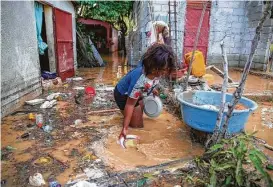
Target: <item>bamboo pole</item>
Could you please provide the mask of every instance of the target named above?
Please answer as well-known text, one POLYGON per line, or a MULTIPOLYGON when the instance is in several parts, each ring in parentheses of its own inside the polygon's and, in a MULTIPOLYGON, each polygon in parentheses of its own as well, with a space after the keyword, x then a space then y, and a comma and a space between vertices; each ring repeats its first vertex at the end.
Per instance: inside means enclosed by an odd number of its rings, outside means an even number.
POLYGON ((185 84, 184 89, 185 90, 187 90, 189 77, 191 73, 192 69, 192 65, 194 57, 194 56, 197 46, 200 34, 201 28, 203 21, 204 16, 206 11, 206 6, 207 8, 208 1, 207 1, 203 4, 203 8, 200 19, 197 31, 197 34, 195 38, 194 46, 191 58, 189 65, 189 66, 188 70, 185 84))
POLYGON ((252 41, 251 47, 251 51, 249 55, 248 59, 245 65, 243 73, 239 85, 233 94, 232 100, 231 101, 228 105, 228 111, 226 116, 224 120, 223 128, 218 138, 217 142, 219 142, 222 138, 227 137, 228 134, 227 131, 229 120, 232 115, 234 108, 241 98, 244 90, 245 83, 251 67, 254 55, 258 45, 260 38, 261 31, 264 23, 266 19, 270 13, 272 2, 268 1, 266 4, 263 14, 263 15, 259 22, 257 27, 256 28, 256 32, 254 37, 252 41))
POLYGON ((206 143, 206 148, 210 147, 210 145, 214 145, 217 141, 220 131, 221 124, 223 120, 223 116, 226 104, 226 96, 228 81, 228 62, 226 52, 224 46, 224 41, 222 41, 220 45, 221 47, 222 54, 223 60, 223 70, 224 68, 223 77, 224 77, 223 84, 221 92, 221 102, 219 111, 217 117, 215 128, 212 136, 206 143))

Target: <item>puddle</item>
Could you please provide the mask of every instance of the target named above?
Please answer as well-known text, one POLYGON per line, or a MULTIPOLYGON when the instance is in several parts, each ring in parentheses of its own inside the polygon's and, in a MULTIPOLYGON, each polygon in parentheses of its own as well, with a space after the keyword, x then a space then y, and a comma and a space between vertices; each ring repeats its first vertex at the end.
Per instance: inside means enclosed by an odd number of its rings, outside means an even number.
MULTIPOLYGON (((260 138, 264 140, 271 146, 273 146, 273 140, 272 136, 273 132, 273 128, 269 128, 271 127, 265 125, 263 119, 262 110, 266 108, 267 109, 272 109, 273 103, 268 102, 264 102, 262 103, 258 103, 259 106, 257 110, 250 116, 248 121, 246 125, 246 131, 250 133, 257 131, 256 135, 255 136, 260 138)), ((269 149, 263 149, 264 153, 271 157, 273 160, 273 151, 267 150, 269 149)), ((265 122, 271 122, 271 124, 273 124, 273 120, 272 118, 273 116, 273 112, 266 114, 269 115, 264 117, 271 117, 271 119, 267 118, 267 121, 265 122)))
MULTIPOLYGON (((249 74, 247 78, 246 84, 245 87, 245 93, 253 93, 262 92, 266 90, 273 90, 272 83, 273 85, 273 80, 271 79, 265 79, 259 76, 249 74)), ((242 72, 231 70, 229 71, 229 75, 233 80, 234 82, 238 82, 240 81, 242 72)), ((212 71, 211 70, 207 70, 207 73, 210 74, 214 75, 214 84, 221 84, 223 83, 223 79, 218 75, 212 71)), ((229 92, 233 92, 234 91, 233 89, 229 89, 229 92)))
POLYGON ((150 166, 182 158, 200 155, 203 153, 203 148, 198 144, 193 144, 190 139, 189 134, 189 130, 179 119, 164 111, 157 119, 151 119, 145 116, 144 121, 144 128, 140 129, 129 129, 129 134, 133 134, 139 136, 140 138, 139 144, 135 147, 124 149, 116 142, 121 129, 122 120, 114 120, 109 122, 117 125, 109 129, 108 136, 104 141, 93 145, 94 150, 97 156, 103 160, 110 167, 118 171, 131 169, 142 166, 150 166))

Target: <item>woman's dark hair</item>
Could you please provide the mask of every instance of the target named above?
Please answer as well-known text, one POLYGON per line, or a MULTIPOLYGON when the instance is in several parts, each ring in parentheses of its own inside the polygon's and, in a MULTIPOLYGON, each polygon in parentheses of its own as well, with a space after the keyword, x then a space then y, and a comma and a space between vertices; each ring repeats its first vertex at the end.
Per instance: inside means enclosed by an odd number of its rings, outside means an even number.
POLYGON ((174 53, 171 47, 167 45, 163 44, 156 43, 151 46, 148 49, 144 55, 142 59, 143 61, 144 70, 146 75, 151 74, 154 69, 159 69, 157 70, 164 69, 167 65, 167 68, 171 71, 175 66, 175 60, 174 53))

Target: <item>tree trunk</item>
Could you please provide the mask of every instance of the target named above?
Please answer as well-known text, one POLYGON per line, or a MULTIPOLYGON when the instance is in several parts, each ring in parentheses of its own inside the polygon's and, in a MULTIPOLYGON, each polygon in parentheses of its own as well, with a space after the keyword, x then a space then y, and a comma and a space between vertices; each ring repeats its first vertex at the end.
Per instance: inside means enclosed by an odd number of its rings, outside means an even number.
POLYGON ((124 56, 128 55, 127 54, 126 49, 125 37, 125 33, 121 32, 121 45, 124 52, 124 56))
POLYGON ((197 31, 197 33, 194 44, 194 47, 191 58, 189 65, 188 72, 187 71, 187 76, 184 88, 184 90, 187 90, 189 77, 191 73, 193 60, 194 59, 194 55, 197 47, 200 34, 201 28, 203 21, 203 20, 205 13, 208 2, 207 0, 203 5, 203 8, 199 23, 197 31))
POLYGON ((226 96, 228 81, 228 62, 226 52, 224 46, 224 41, 222 41, 220 45, 221 47, 222 55, 223 59, 224 77, 224 79, 221 94, 221 103, 219 111, 217 117, 216 125, 212 136, 206 143, 206 148, 208 148, 216 143, 220 132, 221 124, 223 120, 223 116, 226 104, 226 96))
POLYGON ((248 59, 245 65, 243 73, 239 85, 233 94, 233 97, 231 101, 228 106, 228 110, 224 123, 223 128, 217 141, 218 143, 223 137, 227 137, 228 134, 227 131, 229 120, 232 115, 234 109, 236 105, 239 101, 242 96, 244 89, 245 84, 247 76, 249 72, 257 46, 260 39, 260 36, 263 25, 270 12, 272 4, 272 2, 268 1, 264 10, 263 15, 259 22, 258 26, 256 28, 256 33, 253 40, 252 41, 251 47, 251 51, 249 55, 248 59))

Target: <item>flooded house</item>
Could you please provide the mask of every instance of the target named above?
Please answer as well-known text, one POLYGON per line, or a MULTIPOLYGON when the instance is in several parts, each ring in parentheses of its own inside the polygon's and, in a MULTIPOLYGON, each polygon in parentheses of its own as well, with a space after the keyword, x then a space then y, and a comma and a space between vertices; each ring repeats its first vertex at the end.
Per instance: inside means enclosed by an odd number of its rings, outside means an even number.
POLYGON ((98 51, 102 53, 111 53, 117 51, 118 51, 118 30, 115 28, 109 23, 108 22, 94 19, 91 19, 79 18, 78 21, 80 23, 84 25, 85 25, 87 32, 88 30, 91 34, 92 32, 92 41, 95 45, 98 51))
POLYGON ((1 114, 4 116, 20 106, 27 100, 32 99, 41 94, 42 90, 41 81, 41 71, 49 71, 53 73, 57 73, 62 79, 73 76, 77 66, 76 55, 76 32, 75 11, 74 4, 70 1, 3 1, 1 4, 1 20, 2 30, 1 35, 2 39, 1 68, 1 114))
MULTIPOLYGON (((224 39, 229 65, 233 67, 244 67, 245 63, 250 52, 251 42, 254 36, 256 27, 262 15, 262 12, 265 5, 263 1, 223 1, 209 1, 206 7, 197 48, 203 53, 205 60, 207 64, 221 64, 222 60, 220 42, 224 39)), ((135 26, 134 31, 130 33, 127 44, 127 48, 131 49, 128 56, 130 64, 135 64, 150 43, 151 37, 148 33, 152 28, 152 23, 156 21, 163 21, 169 25, 170 34, 173 48, 177 54, 178 63, 182 63, 185 54, 193 50, 194 41, 197 34, 197 30, 203 8, 204 1, 194 1, 188 0, 186 1, 137 1, 134 3, 133 18, 135 22, 135 26)), ((270 51, 270 43, 272 43, 272 33, 273 21, 272 16, 266 20, 262 30, 261 38, 253 60, 252 69, 261 70, 266 70, 270 51)), ((273 71, 272 66, 270 71, 273 71)))

